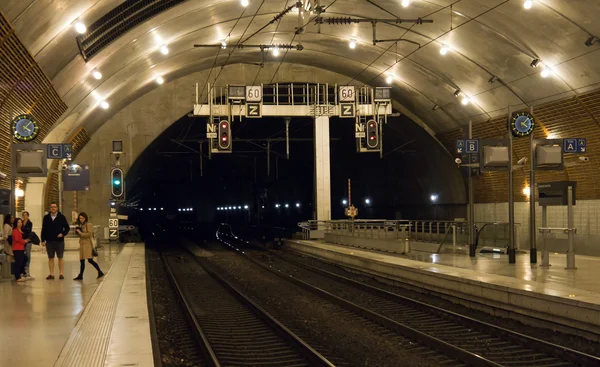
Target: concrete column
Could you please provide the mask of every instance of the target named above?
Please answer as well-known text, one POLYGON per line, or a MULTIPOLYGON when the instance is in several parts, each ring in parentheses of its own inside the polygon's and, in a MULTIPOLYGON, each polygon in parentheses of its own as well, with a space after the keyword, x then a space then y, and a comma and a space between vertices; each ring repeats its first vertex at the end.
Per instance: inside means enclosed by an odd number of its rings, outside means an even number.
POLYGON ((314 142, 315 150, 314 154, 315 168, 315 180, 316 220, 331 220, 331 197, 330 174, 329 117, 327 116, 320 116, 315 118, 314 129, 314 142))

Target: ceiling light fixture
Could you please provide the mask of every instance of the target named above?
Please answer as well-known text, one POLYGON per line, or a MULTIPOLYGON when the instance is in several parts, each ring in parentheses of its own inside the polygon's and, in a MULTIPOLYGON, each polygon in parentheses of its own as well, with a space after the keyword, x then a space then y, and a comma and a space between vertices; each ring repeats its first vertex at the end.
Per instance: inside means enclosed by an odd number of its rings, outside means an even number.
POLYGON ((393 77, 390 75, 389 74, 386 78, 386 82, 387 84, 391 84, 393 81, 393 77))
POLYGON ((468 105, 470 103, 470 99, 469 98, 465 96, 465 98, 464 96, 461 102, 464 105, 468 105))
POLYGON ((82 34, 84 34, 87 30, 87 29, 86 25, 81 22, 77 22, 75 25, 75 29, 77 33, 82 34))
POLYGON ((160 48, 160 52, 164 55, 167 55, 169 53, 169 49, 166 45, 162 45, 160 48))
POLYGON ((591 36, 586 40, 585 45, 589 47, 590 47, 596 43, 599 39, 600 38, 593 36, 591 36))
POLYGON ((552 74, 552 70, 548 67, 545 67, 541 72, 541 76, 544 78, 546 78, 552 74))
POLYGON ((100 103, 100 107, 106 110, 107 109, 111 106, 107 103, 109 102, 103 101, 100 103))
POLYGON ((241 4, 243 7, 247 7, 249 4, 249 0, 241 0, 241 4))
POLYGON ((440 54, 442 55, 446 55, 448 53, 449 49, 449 47, 445 45, 444 44, 440 50, 440 54))
POLYGON ((353 39, 349 41, 349 48, 351 49, 355 49, 356 47, 356 40, 353 39))
POLYGON ((402 0, 401 5, 404 7, 408 7, 410 4, 410 0, 402 0))
POLYGON ((461 93, 460 89, 458 89, 454 92, 454 96, 456 97, 459 97, 461 93))
POLYGON ((536 68, 539 64, 541 61, 540 59, 536 58, 535 60, 534 58, 530 64, 531 67, 536 68))
POLYGON ((435 110, 439 109, 440 106, 437 104, 435 104, 432 109, 433 111, 437 111, 435 110))
POLYGON ((533 5, 533 0, 526 0, 523 4, 524 8, 527 9, 531 9, 533 5))
POLYGON ((162 85, 164 82, 164 78, 161 76, 157 76, 155 80, 157 84, 162 85))
POLYGON ((498 77, 494 75, 492 75, 488 81, 489 84, 492 84, 496 82, 497 80, 498 82, 498 77))
POLYGON ((221 47, 222 49, 226 49, 227 45, 226 41, 224 40, 222 40, 221 43, 221 47))
POLYGON ((92 73, 92 75, 95 79, 99 80, 102 79, 102 75, 98 70, 94 70, 92 73))
POLYGON ((271 51, 274 57, 275 55, 276 57, 280 55, 279 54, 280 52, 278 47, 275 47, 271 49, 271 51))

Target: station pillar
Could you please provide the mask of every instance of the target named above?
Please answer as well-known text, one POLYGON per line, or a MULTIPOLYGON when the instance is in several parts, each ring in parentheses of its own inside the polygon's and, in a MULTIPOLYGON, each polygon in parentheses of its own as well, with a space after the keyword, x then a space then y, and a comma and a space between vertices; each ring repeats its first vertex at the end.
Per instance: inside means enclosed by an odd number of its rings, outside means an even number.
POLYGON ((328 115, 315 117, 314 128, 314 152, 315 172, 314 177, 315 183, 314 187, 315 193, 315 206, 316 220, 331 220, 331 196, 330 173, 330 146, 329 119, 328 115))

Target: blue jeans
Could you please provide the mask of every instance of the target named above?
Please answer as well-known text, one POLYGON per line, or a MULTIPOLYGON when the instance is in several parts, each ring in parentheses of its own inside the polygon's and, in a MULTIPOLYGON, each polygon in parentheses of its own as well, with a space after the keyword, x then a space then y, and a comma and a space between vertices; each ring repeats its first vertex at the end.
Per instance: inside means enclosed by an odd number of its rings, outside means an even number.
POLYGON ((31 251, 33 243, 29 242, 25 244, 25 268, 27 269, 27 273, 29 273, 29 270, 31 258, 31 251))

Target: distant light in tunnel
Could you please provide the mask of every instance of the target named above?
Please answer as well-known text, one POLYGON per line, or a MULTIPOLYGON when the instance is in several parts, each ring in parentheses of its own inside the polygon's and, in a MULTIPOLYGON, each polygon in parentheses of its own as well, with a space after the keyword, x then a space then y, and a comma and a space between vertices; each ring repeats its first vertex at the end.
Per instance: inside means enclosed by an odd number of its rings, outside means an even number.
POLYGON ((401 5, 404 7, 408 7, 410 4, 410 0, 402 0, 401 5))
POLYGON ((280 206, 280 204, 275 204, 275 208, 279 208, 280 206))
POLYGON ((249 209, 249 206, 248 205, 244 205, 244 209, 247 209, 245 210, 249 209))
POLYGON ((289 204, 286 203, 285 206, 285 208, 289 208, 289 204))
POLYGON ((462 101, 460 102, 464 105, 468 105, 470 103, 470 99, 467 97, 463 97, 462 101))
POLYGON ((241 0, 241 4, 243 7, 247 7, 249 4, 249 0, 241 0))
POLYGON ((533 5, 533 0, 528 0, 526 1, 525 1, 523 5, 525 9, 531 9, 533 5))
POLYGON ((103 101, 100 103, 100 107, 106 110, 107 109, 111 106, 107 103, 109 102, 103 101))
POLYGON ((342 202, 343 205, 347 205, 348 201, 345 199, 343 199, 342 202))
POLYGON ((169 49, 166 45, 162 45, 160 48, 160 52, 164 55, 167 55, 169 53, 169 49))
POLYGON ((86 25, 81 22, 77 22, 75 25, 75 29, 77 33, 82 34, 84 34, 87 30, 87 29, 86 25))
POLYGON ((94 70, 92 73, 92 75, 95 79, 99 80, 102 79, 102 74, 98 70, 94 70))
POLYGON ((275 47, 271 49, 273 56, 279 56, 279 54, 280 52, 278 47, 275 47))
POLYGON ((437 194, 433 194, 430 196, 430 200, 433 202, 437 202, 438 198, 438 195, 437 194))
POLYGON ((164 82, 164 78, 161 76, 157 76, 155 80, 157 84, 162 85, 164 82))
POLYGON ((393 77, 390 75, 389 74, 386 78, 386 82, 387 84, 391 84, 393 80, 393 77))
POLYGON ((440 50, 440 54, 442 55, 446 55, 448 53, 449 49, 449 47, 445 45, 443 45, 440 50))
POLYGON ((368 198, 365 199, 365 204, 371 204, 371 200, 368 198))
POLYGON ((353 39, 349 41, 349 48, 351 49, 355 49, 356 47, 356 40, 353 39))
POLYGON ((300 203, 296 203, 296 207, 299 208, 300 208, 300 203))

